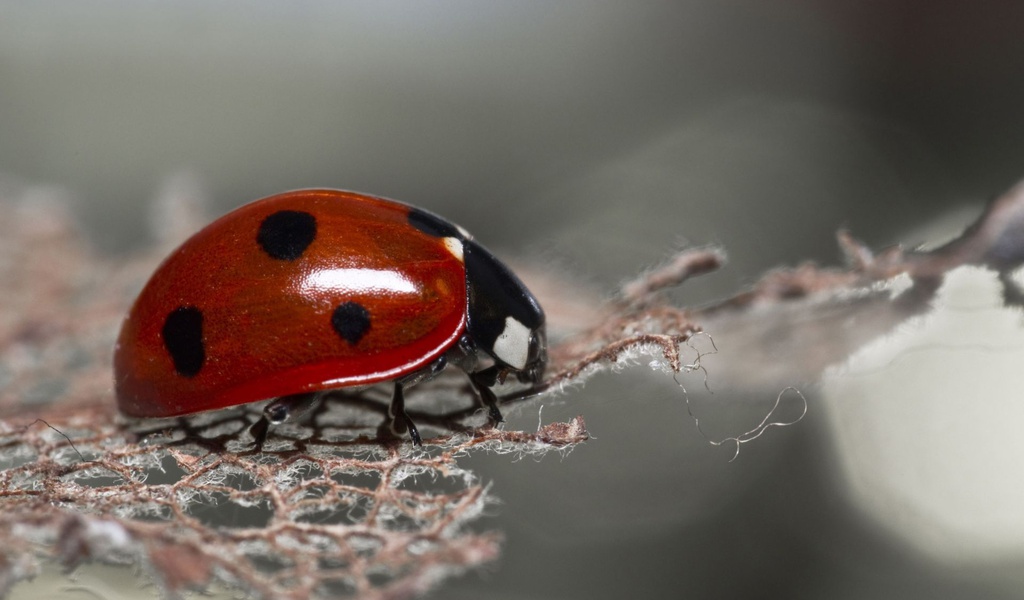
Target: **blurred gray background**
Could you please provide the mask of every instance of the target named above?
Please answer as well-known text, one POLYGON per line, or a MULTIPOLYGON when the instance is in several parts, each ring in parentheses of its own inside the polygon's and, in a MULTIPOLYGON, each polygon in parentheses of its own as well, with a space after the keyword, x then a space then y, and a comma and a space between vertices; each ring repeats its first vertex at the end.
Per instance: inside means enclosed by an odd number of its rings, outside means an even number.
POLYGON ((197 174, 221 210, 285 189, 320 185, 374 192, 438 209, 495 245, 518 250, 551 245, 603 281, 616 281, 683 242, 722 242, 745 273, 807 257, 833 259, 832 230, 843 224, 879 242, 890 242, 903 227, 953 204, 994 195, 1019 177, 1024 110, 1024 8, 1017 3, 988 3, 984 12, 959 2, 752 2, 422 2, 205 2, 141 3, 115 1, 0 3, 0 171, 33 181, 64 184, 80 199, 82 216, 103 233, 99 243, 111 249, 142 242, 141 212, 165 176, 184 168, 197 174), (597 236, 609 246, 598 262, 584 246, 597 236))
MULTIPOLYGON (((0 179, 65 187, 99 247, 112 254, 147 244, 147 206, 169 179, 184 172, 194 177, 219 213, 258 197, 297 187, 328 186, 371 192, 428 207, 462 224, 503 256, 552 265, 572 279, 608 290, 686 244, 722 244, 732 258, 727 270, 688 287, 681 299, 706 302, 751 282, 766 269, 807 259, 837 263, 833 232, 844 225, 874 246, 925 241, 925 225, 1005 190, 1024 170, 1024 3, 775 1, 585 2, 141 2, 86 0, 66 3, 0 1, 0 179)), ((567 457, 517 463, 505 455, 469 458, 502 501, 478 526, 506 533, 505 558, 493 568, 448 584, 437 597, 562 598, 666 597, 909 598, 1024 598, 1008 576, 1021 557, 1001 555, 951 566, 926 555, 852 505, 838 471, 824 412, 814 408, 799 426, 768 434, 729 464, 730 450, 709 446, 691 424, 676 386, 646 373, 599 377, 581 391, 544 409, 545 422, 583 413, 596 438, 567 457)), ((751 393, 761 405, 738 396, 719 397, 718 436, 737 433, 764 416, 766 395, 751 393)), ((538 420, 534 407, 512 416, 527 428, 538 420)))

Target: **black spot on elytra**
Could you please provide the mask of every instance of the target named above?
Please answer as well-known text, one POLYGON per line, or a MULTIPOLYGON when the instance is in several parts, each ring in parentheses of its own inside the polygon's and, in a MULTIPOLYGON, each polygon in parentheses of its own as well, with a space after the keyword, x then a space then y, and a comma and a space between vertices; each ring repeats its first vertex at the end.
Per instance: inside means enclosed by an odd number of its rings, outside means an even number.
POLYGON ((205 361, 205 351, 202 328, 203 322, 203 312, 195 306, 180 306, 168 314, 162 330, 163 343, 173 362, 176 372, 180 375, 191 378, 197 375, 202 368, 205 361))
POLYGON ((454 224, 432 213, 418 208, 412 207, 407 218, 409 224, 418 230, 429 235, 440 238, 447 237, 454 237, 464 241, 465 237, 454 224))
POLYGON ((352 345, 357 344, 371 327, 370 315, 366 308, 355 302, 346 302, 339 305, 333 312, 331 319, 332 326, 337 334, 352 345))
POLYGON ((317 231, 317 225, 315 217, 307 212, 287 210, 282 210, 267 216, 260 225, 257 235, 257 242, 264 252, 274 259, 291 261, 298 259, 315 239, 317 231))

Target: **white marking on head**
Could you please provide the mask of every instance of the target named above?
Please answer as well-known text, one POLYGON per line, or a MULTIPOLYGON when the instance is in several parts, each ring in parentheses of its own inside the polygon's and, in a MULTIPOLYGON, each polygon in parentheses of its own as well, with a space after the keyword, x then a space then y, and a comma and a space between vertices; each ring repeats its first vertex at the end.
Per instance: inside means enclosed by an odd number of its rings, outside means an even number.
POLYGON ((521 370, 525 368, 528 358, 531 333, 527 327, 509 315, 505 321, 505 328, 495 341, 493 349, 494 356, 515 369, 521 370))
POLYGON ((451 254, 457 258, 460 262, 464 262, 463 247, 462 241, 454 237, 444 237, 442 241, 451 254))
POLYGON ((466 230, 461 226, 455 223, 455 227, 460 234, 466 239, 473 239, 473 236, 466 230))

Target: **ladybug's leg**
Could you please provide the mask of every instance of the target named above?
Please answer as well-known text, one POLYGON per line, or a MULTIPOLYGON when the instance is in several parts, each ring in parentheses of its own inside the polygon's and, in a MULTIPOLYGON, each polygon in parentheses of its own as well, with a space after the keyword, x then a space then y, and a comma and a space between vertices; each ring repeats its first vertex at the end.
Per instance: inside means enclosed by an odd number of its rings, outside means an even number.
POLYGON ((497 397, 490 388, 496 384, 501 370, 496 365, 483 370, 469 374, 469 378, 477 394, 478 399, 482 406, 488 409, 488 413, 490 420, 494 425, 505 421, 497 405, 498 401, 497 397))
POLYGON ((254 437, 253 447, 258 451, 262 451, 263 446, 267 438, 270 424, 268 420, 264 417, 262 417, 249 428, 249 433, 254 437))
POLYGON ((416 446, 422 446, 420 435, 414 423, 405 410, 404 388, 433 379, 448 365, 448 358, 442 355, 427 366, 420 370, 395 381, 395 388, 388 413, 389 419, 387 423, 393 435, 400 437, 407 431, 416 446))
POLYGON ((265 406, 261 418, 251 426, 249 432, 254 438, 254 445, 257 449, 261 449, 266 439, 271 425, 276 425, 289 421, 294 421, 312 411, 320 402, 323 393, 317 392, 309 392, 279 397, 265 406))
POLYGON ((402 383, 396 382, 390 406, 388 411, 390 428, 392 433, 397 436, 401 436, 407 430, 415 446, 422 446, 422 441, 419 433, 414 423, 405 410, 404 387, 402 383))

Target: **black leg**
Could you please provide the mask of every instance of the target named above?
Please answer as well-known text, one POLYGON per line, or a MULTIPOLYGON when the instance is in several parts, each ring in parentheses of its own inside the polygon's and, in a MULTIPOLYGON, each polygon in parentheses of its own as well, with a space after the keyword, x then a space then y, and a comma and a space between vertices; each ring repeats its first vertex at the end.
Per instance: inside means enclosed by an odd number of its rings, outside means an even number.
POLYGON ((319 405, 322 395, 318 392, 312 392, 279 397, 267 404, 260 419, 250 427, 249 432, 254 438, 254 447, 260 451, 267 438, 270 426, 280 424, 289 421, 294 421, 308 414, 319 405))
POLYGON ((253 436, 254 440, 253 446, 256 451, 261 451, 268 435, 270 423, 266 416, 262 416, 249 428, 249 433, 253 436))
POLYGON ((422 441, 419 432, 412 420, 406 412, 405 407, 403 384, 396 382, 392 399, 388 413, 390 422, 389 423, 391 430, 394 435, 399 437, 407 430, 415 446, 422 446, 422 441))
POLYGON ((505 421, 497 405, 498 401, 497 397, 490 388, 497 382, 498 375, 500 371, 495 365, 489 368, 469 375, 470 380, 477 393, 478 400, 483 407, 487 408, 490 421, 494 426, 505 421))

